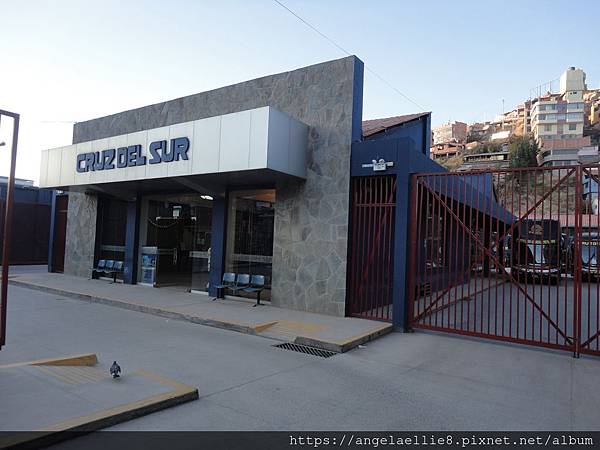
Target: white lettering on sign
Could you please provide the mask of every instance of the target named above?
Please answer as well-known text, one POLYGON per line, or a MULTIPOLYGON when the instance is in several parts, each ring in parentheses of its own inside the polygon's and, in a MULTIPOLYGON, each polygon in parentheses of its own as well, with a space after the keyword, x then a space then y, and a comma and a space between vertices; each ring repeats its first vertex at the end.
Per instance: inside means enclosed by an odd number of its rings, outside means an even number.
POLYGON ((372 163, 368 163, 362 164, 362 168, 367 168, 371 167, 374 171, 383 171, 387 170, 387 167, 393 167, 394 165, 395 164, 391 161, 387 162, 383 159, 382 158, 380 159, 374 159, 373 158, 372 163))

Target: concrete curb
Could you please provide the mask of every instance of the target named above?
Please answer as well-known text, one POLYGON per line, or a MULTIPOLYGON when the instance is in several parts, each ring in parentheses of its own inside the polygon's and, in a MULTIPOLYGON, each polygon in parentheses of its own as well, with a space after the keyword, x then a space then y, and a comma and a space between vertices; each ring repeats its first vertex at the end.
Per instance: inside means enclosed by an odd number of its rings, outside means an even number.
MULTIPOLYGON (((247 325, 215 318, 202 317, 178 312, 163 308, 130 303, 125 301, 64 290, 14 279, 10 279, 9 284, 84 301, 97 303, 175 320, 185 321, 197 324, 254 335, 258 335, 278 322, 276 321, 269 322, 255 326, 247 325)), ((346 352, 364 343, 375 339, 394 330, 392 324, 383 323, 375 331, 369 332, 343 340, 334 340, 328 341, 306 336, 297 336, 293 342, 339 353, 346 352)))
POLYGON ((355 336, 345 340, 335 341, 325 341, 315 340, 314 338, 303 336, 298 336, 294 341, 294 343, 323 349, 333 351, 339 353, 344 353, 360 345, 378 338, 393 331, 393 326, 390 324, 383 324, 380 328, 374 332, 370 332, 355 336))

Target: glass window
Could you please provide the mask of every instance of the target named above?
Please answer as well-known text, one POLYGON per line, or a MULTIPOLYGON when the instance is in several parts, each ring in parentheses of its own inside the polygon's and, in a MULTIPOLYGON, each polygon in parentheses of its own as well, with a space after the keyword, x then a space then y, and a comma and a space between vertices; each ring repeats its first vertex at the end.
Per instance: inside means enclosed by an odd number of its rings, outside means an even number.
MULTIPOLYGON (((261 299, 270 300, 270 289, 272 269, 275 193, 275 189, 234 191, 229 193, 229 203, 226 250, 226 271, 238 274, 264 275, 266 287, 261 294, 261 299)), ((239 295, 255 298, 256 294, 246 294, 242 292, 239 295)))
POLYGON ((110 260, 124 261, 125 253, 126 226, 127 214, 127 202, 111 198, 100 197, 98 208, 98 224, 100 228, 97 233, 100 239, 98 253, 96 263, 99 259, 110 260))
POLYGON ((577 124, 569 124, 569 130, 571 131, 575 131, 577 128, 577 124))

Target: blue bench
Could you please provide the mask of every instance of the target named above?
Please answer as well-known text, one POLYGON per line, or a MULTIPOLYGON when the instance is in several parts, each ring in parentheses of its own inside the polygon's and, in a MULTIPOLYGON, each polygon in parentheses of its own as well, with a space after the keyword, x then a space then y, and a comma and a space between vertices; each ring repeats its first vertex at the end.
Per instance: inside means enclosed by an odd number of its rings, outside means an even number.
POLYGON ((213 301, 219 298, 224 298, 224 290, 230 290, 234 295, 241 291, 248 293, 257 293, 257 301, 253 306, 260 305, 260 296, 265 287, 265 277, 262 275, 238 274, 227 272, 223 276, 221 284, 214 286, 217 290, 217 297, 213 298, 213 301))
POLYGON ((102 275, 108 276, 113 278, 113 283, 116 283, 116 279, 117 275, 123 272, 123 261, 108 260, 100 259, 96 267, 92 269, 91 279, 98 279, 102 275))

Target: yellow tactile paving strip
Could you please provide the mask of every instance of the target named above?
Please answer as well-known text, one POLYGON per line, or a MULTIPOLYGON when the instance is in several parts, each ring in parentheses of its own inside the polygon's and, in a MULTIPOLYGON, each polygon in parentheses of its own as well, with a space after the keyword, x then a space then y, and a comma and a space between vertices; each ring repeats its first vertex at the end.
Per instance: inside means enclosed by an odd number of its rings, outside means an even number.
POLYGON ((109 373, 94 367, 61 366, 60 366, 35 366, 36 369, 66 384, 81 384, 98 382, 111 377, 109 373))
POLYGON ((257 330, 258 333, 266 333, 272 336, 278 336, 285 339, 293 339, 300 335, 312 335, 310 334, 326 331, 331 328, 330 326, 317 324, 306 322, 282 320, 267 324, 263 327, 259 326, 257 330))
POLYGON ((95 366, 98 362, 96 354, 92 353, 86 353, 88 354, 83 354, 64 357, 47 359, 43 359, 30 361, 13 363, 4 365, 0 365, 0 369, 23 366, 41 366, 39 365, 48 366, 95 366))

